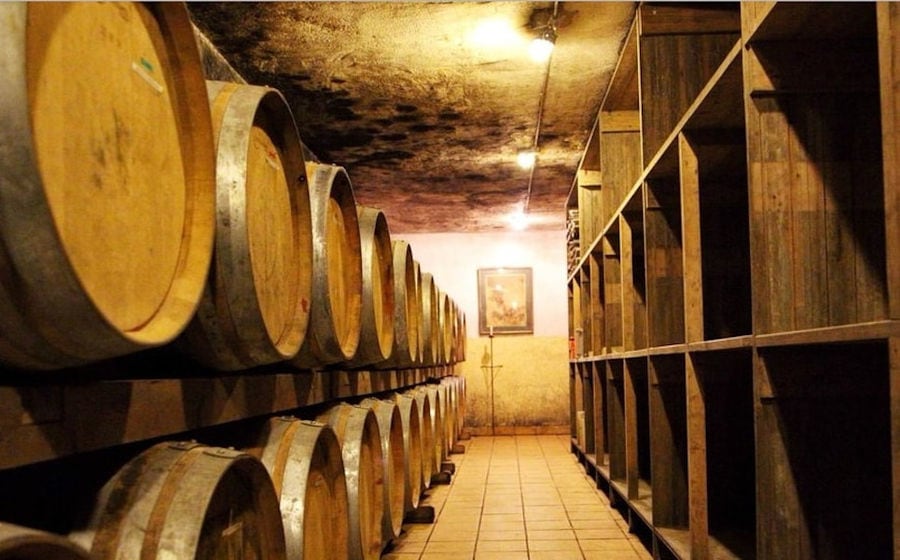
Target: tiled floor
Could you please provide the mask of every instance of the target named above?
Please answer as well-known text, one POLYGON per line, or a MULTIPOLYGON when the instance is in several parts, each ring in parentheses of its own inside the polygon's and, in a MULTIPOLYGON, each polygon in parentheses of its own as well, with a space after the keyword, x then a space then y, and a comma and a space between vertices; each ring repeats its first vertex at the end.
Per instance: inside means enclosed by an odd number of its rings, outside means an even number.
POLYGON ((433 486, 422 503, 436 507, 437 519, 433 525, 405 525, 402 534, 382 558, 397 560, 544 560, 594 559, 615 560, 649 560, 650 555, 636 537, 628 533, 626 523, 597 489, 569 449, 569 438, 565 436, 499 436, 495 437, 476 437, 466 443, 466 454, 451 456, 457 471, 449 486, 433 486))

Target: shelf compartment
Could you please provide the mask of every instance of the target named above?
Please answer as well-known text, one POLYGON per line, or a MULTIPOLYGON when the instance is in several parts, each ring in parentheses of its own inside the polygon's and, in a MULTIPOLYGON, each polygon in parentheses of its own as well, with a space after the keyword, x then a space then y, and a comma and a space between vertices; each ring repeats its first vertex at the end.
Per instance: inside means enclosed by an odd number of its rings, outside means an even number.
POLYGON ((646 269, 649 347, 655 347, 684 343, 684 304, 682 232, 679 186, 678 176, 647 179, 644 190, 644 221, 646 252, 646 269))
POLYGON ((588 350, 588 356, 595 356, 605 352, 606 343, 605 320, 605 293, 603 283, 603 254, 599 251, 593 250, 586 262, 589 273, 588 289, 589 305, 589 312, 586 316, 588 320, 590 346, 588 350))
MULTIPOLYGON (((584 261, 579 271, 580 277, 579 283, 581 296, 580 303, 581 310, 580 315, 581 320, 579 324, 581 329, 580 352, 580 356, 591 356, 594 352, 593 311, 592 288, 591 290, 592 278, 592 274, 591 259, 589 255, 584 261)), ((580 341, 576 338, 576 344, 580 341)))
POLYGON ((589 363, 579 364, 580 373, 582 380, 583 395, 582 399, 584 414, 583 450, 586 455, 596 454, 595 441, 595 413, 597 405, 595 398, 593 364, 589 363))
POLYGON ((821 36, 813 40, 754 41, 748 44, 743 60, 748 95, 746 99, 750 199, 751 247, 755 333, 764 334, 877 321, 887 318, 884 182, 882 174, 881 119, 878 89, 878 58, 873 3, 860 3, 840 9, 852 26, 858 20, 865 22, 865 39, 821 36), (848 12, 859 13, 855 19, 848 12))
POLYGON ((625 352, 647 348, 647 310, 646 267, 643 213, 640 196, 635 196, 624 208, 619 221, 623 303, 623 345, 625 352))
POLYGON ((751 333, 751 291, 748 194, 744 136, 742 131, 717 131, 715 135, 703 130, 679 135, 680 182, 684 253, 686 339, 690 342, 728 338, 751 333))
POLYGON ((758 555, 764 558, 887 558, 893 555, 893 506, 891 418, 891 373, 887 340, 881 342, 770 348, 760 349, 756 375, 757 491, 758 555))
POLYGON ((603 274, 605 337, 605 351, 609 353, 623 351, 623 317, 621 249, 618 223, 616 227, 610 228, 601 240, 601 248, 603 255, 603 274))
POLYGON ((752 348, 734 350, 689 354, 686 362, 688 417, 690 501, 691 505, 691 544, 698 557, 733 558, 756 558, 756 489, 752 348))
POLYGON ((686 398, 685 387, 685 355, 649 357, 649 406, 651 459, 653 495, 653 525, 660 528, 687 529, 689 524, 687 463, 688 459, 686 398))
POLYGON ((738 3, 718 4, 674 4, 643 4, 639 7, 638 20, 639 43, 638 47, 644 164, 648 165, 693 101, 739 38, 740 30, 740 16, 738 3))
POLYGON ((606 382, 607 374, 605 363, 592 363, 591 367, 593 398, 594 451, 596 458, 596 465, 598 469, 608 464, 609 449, 608 410, 608 387, 606 382))
POLYGON ((741 2, 743 35, 746 42, 755 41, 769 41, 793 39, 817 39, 821 38, 836 39, 855 38, 870 32, 874 19, 874 13, 869 10, 874 8, 874 3, 869 3, 868 8, 863 8, 859 2, 832 2, 824 3, 802 2, 741 2))
POLYGON ((625 361, 624 399, 626 454, 626 470, 627 496, 633 502, 650 499, 652 474, 651 467, 651 447, 648 372, 647 359, 630 359, 625 361), (641 491, 644 487, 648 491, 641 491))
POLYGON ((611 360, 606 362, 608 440, 609 462, 609 475, 610 481, 619 481, 624 483, 626 479, 626 433, 625 402, 624 367, 624 360, 611 360))

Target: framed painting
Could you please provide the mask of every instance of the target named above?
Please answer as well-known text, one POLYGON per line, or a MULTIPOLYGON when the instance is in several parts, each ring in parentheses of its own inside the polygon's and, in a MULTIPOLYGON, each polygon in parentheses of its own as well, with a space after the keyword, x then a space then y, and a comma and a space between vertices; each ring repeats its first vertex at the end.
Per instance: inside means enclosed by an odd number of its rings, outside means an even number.
POLYGON ((478 269, 479 335, 533 333, 532 268, 486 268, 478 269))

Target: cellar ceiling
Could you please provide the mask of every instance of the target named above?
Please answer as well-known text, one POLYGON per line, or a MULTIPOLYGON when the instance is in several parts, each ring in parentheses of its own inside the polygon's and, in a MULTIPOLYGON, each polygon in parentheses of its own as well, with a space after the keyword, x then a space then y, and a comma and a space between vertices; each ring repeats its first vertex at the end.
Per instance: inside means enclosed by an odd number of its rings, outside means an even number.
POLYGON ((527 206, 529 229, 564 229, 566 200, 605 89, 634 13, 635 4, 622 2, 376 2, 201 2, 188 4, 196 26, 246 82, 278 88, 290 104, 303 142, 320 161, 342 165, 349 172, 358 204, 382 208, 393 233, 452 232, 489 232, 510 229, 509 216, 527 206), (550 63, 536 63, 528 56, 528 44, 554 14, 558 36, 550 63), (517 166, 516 153, 532 146, 537 136, 538 156, 533 173, 517 166))

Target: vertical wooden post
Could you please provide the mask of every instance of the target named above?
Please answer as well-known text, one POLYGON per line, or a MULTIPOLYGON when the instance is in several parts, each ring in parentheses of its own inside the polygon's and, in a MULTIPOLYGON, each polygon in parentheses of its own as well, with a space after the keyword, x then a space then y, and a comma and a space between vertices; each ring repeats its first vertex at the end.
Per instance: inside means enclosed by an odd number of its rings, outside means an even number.
POLYGON ((629 362, 626 360, 624 366, 624 397, 625 427, 626 475, 628 500, 639 499, 639 480, 640 476, 639 469, 637 396, 633 373, 629 362))
POLYGON ((635 317, 633 265, 633 242, 631 226, 622 214, 618 217, 619 227, 619 248, 621 275, 622 326, 623 332, 622 343, 625 351, 636 349, 635 340, 635 317))
POLYGON ((687 343, 702 341, 704 337, 703 306, 703 294, 701 250, 699 162, 696 150, 683 132, 678 137, 680 172, 684 290, 685 339, 687 343))
POLYGON ((891 2, 878 2, 877 7, 877 21, 880 79, 884 186, 885 198, 884 205, 886 244, 887 284, 889 302, 889 318, 900 319, 900 140, 898 140, 898 127, 900 127, 900 6, 891 2))
POLYGON ((689 521, 691 540, 691 557, 695 560, 705 560, 709 558, 707 462, 706 406, 698 374, 692 354, 685 354, 687 412, 688 463, 689 521))
POLYGON ((596 362, 592 364, 593 388, 594 418, 594 443, 597 466, 604 465, 604 454, 606 446, 605 438, 606 426, 604 415, 604 411, 607 406, 603 398, 606 379, 606 366, 605 362, 596 362))

